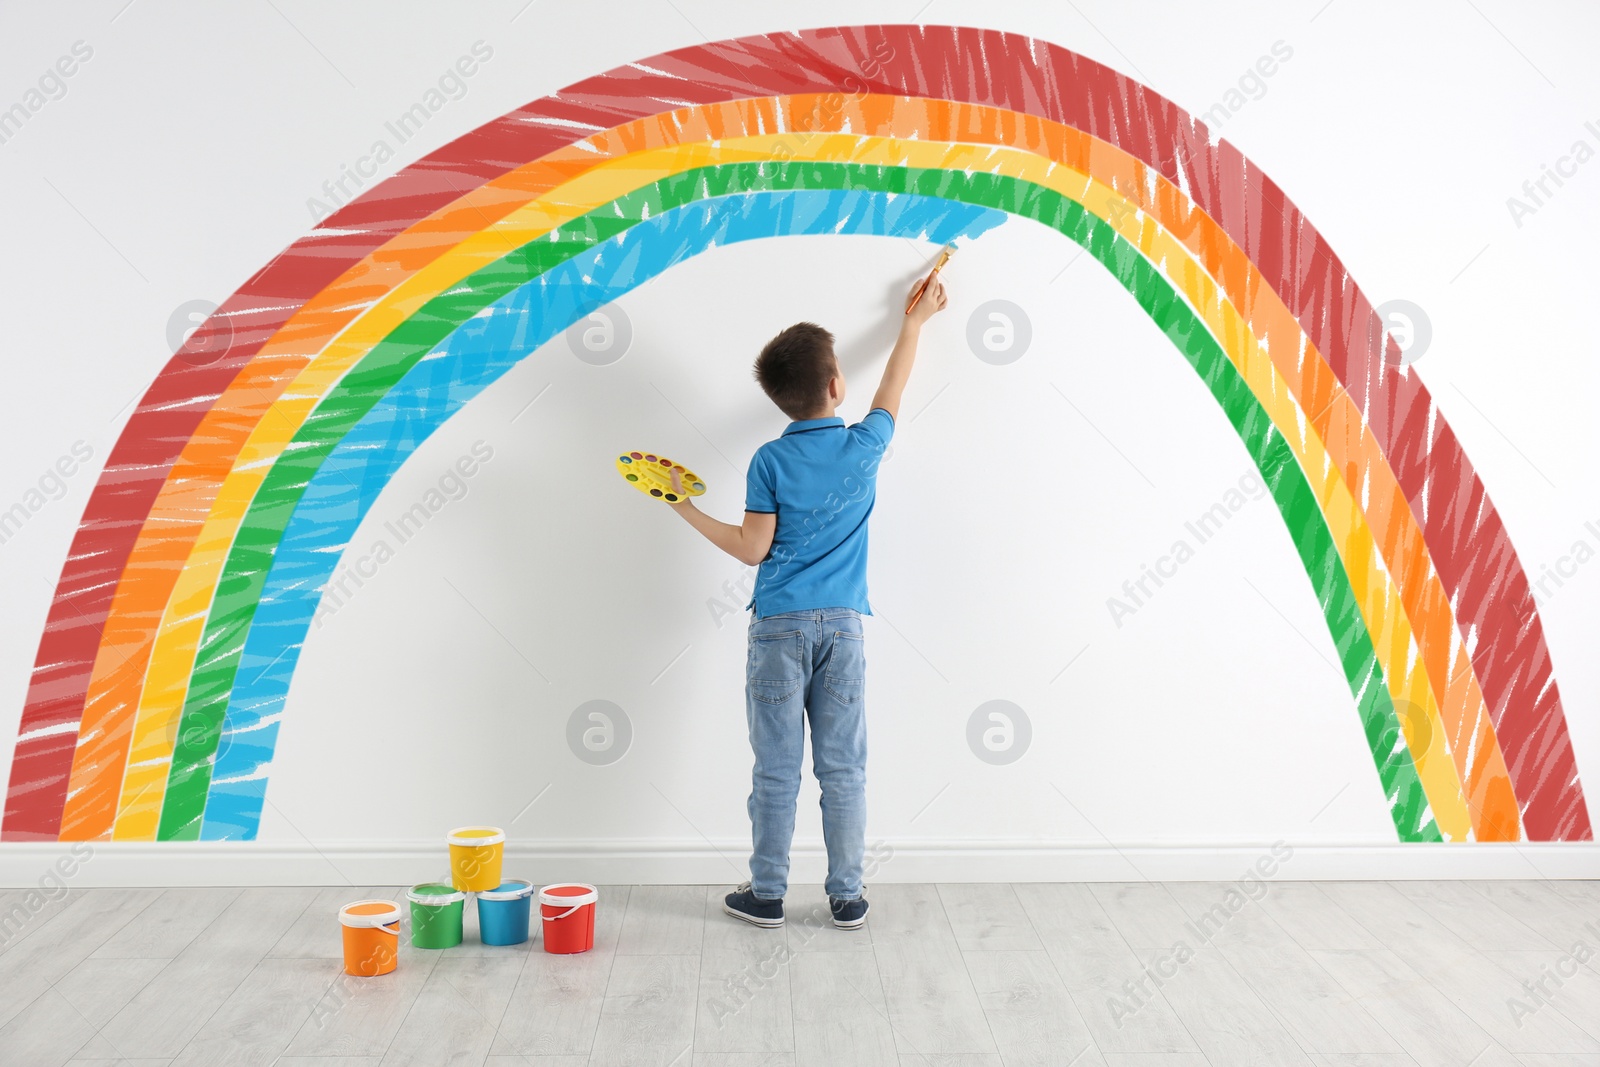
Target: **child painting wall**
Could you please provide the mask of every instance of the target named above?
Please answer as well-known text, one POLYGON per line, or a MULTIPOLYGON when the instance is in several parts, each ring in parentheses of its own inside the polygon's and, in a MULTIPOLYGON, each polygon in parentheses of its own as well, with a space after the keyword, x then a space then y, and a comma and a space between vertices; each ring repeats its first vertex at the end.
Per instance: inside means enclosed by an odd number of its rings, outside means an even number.
MULTIPOLYGON (((1399 64, 1352 63, 1366 8, 1295 12, 1238 5, 1152 28, 1122 13, 1017 4, 917 21, 885 8, 796 31, 670 7, 619 28, 588 8, 414 13, 374 31, 349 14, 211 12, 193 28, 163 12, 10 14, 14 58, 47 74, 5 115, 16 254, 7 266, 18 404, 3 460, 15 505, 3 512, 9 782, 0 845, 6 877, 79 841, 96 844, 86 878, 380 878, 458 823, 491 822, 568 877, 726 881, 750 855, 746 634, 763 559, 713 553, 672 511, 738 524, 757 448, 793 423, 752 371, 761 347, 790 322, 820 323, 833 337, 845 424, 863 419, 902 326, 907 292, 952 248, 874 476, 865 804, 868 878, 1224 876, 1270 847, 1290 876, 1592 871, 1592 828, 1582 772, 1596 748, 1594 448, 1577 294, 1595 268, 1574 250, 1600 223, 1583 188, 1599 102, 1555 26, 1527 27, 1519 50, 1477 14, 1406 12, 1396 33, 1435 45, 1399 64), (617 471, 634 449, 693 469, 693 504, 642 499, 617 471), (180 75, 140 60, 202 32, 215 46, 180 75), (1487 159, 1463 113, 1510 133, 1487 159), (182 103, 133 125, 134 108, 154 98, 182 103)), ((823 880, 817 784, 805 778, 795 839, 796 877, 823 880)))

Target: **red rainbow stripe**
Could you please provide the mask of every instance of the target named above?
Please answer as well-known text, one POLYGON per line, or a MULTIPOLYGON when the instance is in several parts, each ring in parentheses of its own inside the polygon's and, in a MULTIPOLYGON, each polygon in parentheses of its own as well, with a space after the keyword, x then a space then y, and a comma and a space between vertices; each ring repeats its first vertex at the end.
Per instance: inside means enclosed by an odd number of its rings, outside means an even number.
POLYGON ((747 38, 679 50, 597 76, 503 117, 459 139, 368 192, 268 264, 202 326, 150 387, 114 448, 69 553, 41 642, 15 752, 3 833, 6 839, 53 839, 58 835, 79 722, 116 586, 159 489, 211 403, 290 316, 353 264, 468 190, 571 142, 575 131, 604 129, 682 105, 797 92, 864 91, 984 104, 1037 114, 1113 143, 1180 186, 1243 249, 1327 359, 1393 466, 1460 621, 1477 636, 1472 658, 1533 840, 1591 839, 1592 834, 1537 612, 1511 543, 1480 482, 1419 381, 1384 359, 1383 325, 1320 236, 1270 181, 1227 143, 1211 144, 1203 127, 1145 86, 1057 46, 1002 32, 949 27, 880 26, 829 29, 747 38))

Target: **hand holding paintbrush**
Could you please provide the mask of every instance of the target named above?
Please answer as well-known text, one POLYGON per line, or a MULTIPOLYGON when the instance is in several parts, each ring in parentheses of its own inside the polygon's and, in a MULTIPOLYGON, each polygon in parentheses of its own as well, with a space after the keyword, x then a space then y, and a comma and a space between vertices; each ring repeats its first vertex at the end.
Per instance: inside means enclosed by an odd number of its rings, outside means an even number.
MULTIPOLYGON (((955 249, 954 245, 948 243, 943 249, 931 272, 913 292, 908 302, 905 313, 910 315, 934 281, 936 277, 949 260, 955 249)), ((941 285, 938 292, 939 308, 944 306, 944 298, 941 285)))

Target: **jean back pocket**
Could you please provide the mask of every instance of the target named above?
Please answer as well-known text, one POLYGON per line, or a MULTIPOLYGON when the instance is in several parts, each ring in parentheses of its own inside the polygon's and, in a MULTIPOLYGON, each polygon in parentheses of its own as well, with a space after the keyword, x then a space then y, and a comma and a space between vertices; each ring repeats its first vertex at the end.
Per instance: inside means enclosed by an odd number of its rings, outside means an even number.
POLYGON ((747 685, 749 693, 758 700, 773 704, 782 703, 799 691, 803 681, 802 655, 803 651, 803 636, 800 630, 775 633, 752 633, 749 637, 749 650, 747 666, 747 685))
POLYGON ((862 633, 835 630, 823 680, 824 686, 830 694, 843 703, 853 703, 860 700, 864 693, 865 678, 864 637, 862 633))

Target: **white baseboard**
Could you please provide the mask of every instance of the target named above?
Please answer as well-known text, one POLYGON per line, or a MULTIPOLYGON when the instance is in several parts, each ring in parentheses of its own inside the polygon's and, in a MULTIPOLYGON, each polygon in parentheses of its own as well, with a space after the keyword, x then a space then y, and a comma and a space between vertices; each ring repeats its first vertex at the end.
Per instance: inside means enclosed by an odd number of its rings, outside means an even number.
MULTIPOLYGON (((167 843, 111 842, 81 843, 25 842, 0 844, 0 887, 22 888, 46 884, 57 861, 72 873, 61 880, 75 887, 310 885, 396 886, 440 878, 448 874, 444 844, 436 841, 275 843, 263 842, 167 843)), ((1230 880, 1242 877, 1274 848, 1271 843, 1099 846, 1068 841, 1028 840, 907 839, 874 843, 869 849, 868 882, 920 882, 1230 880)), ((1600 844, 1573 844, 1281 845, 1273 879, 1600 879, 1600 844)), ((571 880, 605 884, 723 884, 745 880, 749 842, 694 840, 514 841, 507 846, 505 874, 541 882, 571 880)), ((798 842, 792 857, 791 883, 821 883, 826 863, 820 842, 798 842)))

